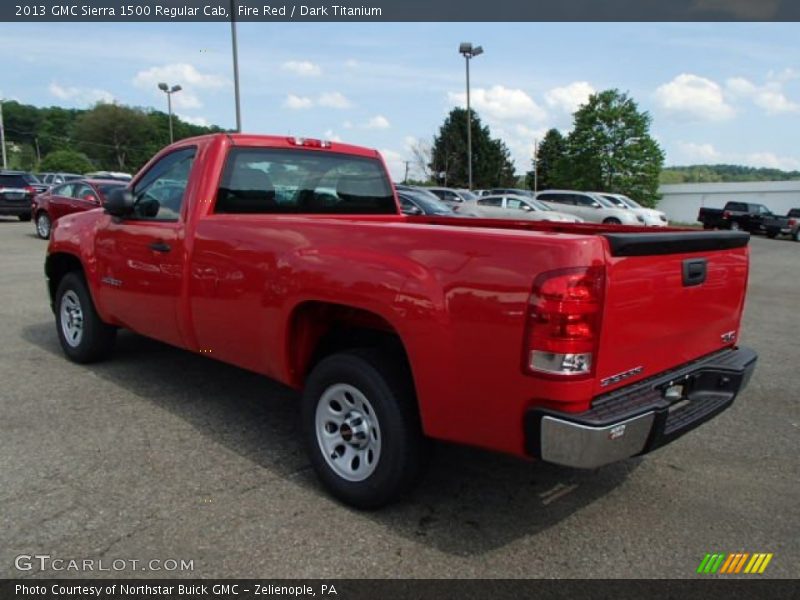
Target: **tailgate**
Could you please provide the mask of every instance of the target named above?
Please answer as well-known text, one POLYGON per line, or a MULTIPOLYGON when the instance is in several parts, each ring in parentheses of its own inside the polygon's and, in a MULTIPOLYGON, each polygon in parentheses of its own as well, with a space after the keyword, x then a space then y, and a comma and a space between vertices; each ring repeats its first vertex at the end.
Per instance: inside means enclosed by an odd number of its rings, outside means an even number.
POLYGON ((597 362, 597 392, 608 391, 620 385, 658 374, 702 356, 734 345, 738 334, 748 276, 748 234, 740 232, 678 232, 674 233, 657 233, 605 234, 609 249, 604 308, 597 362))

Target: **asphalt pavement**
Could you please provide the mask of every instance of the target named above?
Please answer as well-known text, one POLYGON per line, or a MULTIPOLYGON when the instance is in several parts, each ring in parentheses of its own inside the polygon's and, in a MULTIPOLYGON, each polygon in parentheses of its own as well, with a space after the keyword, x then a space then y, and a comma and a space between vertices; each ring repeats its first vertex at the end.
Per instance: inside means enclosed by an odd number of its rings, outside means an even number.
POLYGON ((647 456, 591 471, 579 471, 523 461, 470 448, 437 443, 428 474, 411 498, 376 512, 358 512, 334 502, 317 483, 302 449, 295 393, 260 376, 127 333, 120 334, 113 359, 90 367, 70 363, 62 356, 46 292, 43 265, 47 243, 34 237, 33 225, 0 218, 0 541, 0 577, 189 577, 320 578, 653 577, 692 577, 707 552, 767 552, 775 554, 763 577, 797 577, 800 563, 800 414, 798 392, 800 385, 800 243, 753 238, 749 293, 741 342, 758 350, 760 361, 749 387, 728 411, 672 444, 647 456), (41 569, 41 559, 16 558, 37 555, 122 567, 101 572, 41 569), (166 571, 172 560, 191 562, 192 570, 166 571))

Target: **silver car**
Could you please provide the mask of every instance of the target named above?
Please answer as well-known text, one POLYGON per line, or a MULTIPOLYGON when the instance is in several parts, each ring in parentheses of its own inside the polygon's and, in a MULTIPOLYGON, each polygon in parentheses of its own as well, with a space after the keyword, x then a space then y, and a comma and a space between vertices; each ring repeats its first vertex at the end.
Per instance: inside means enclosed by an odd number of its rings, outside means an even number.
POLYGON ((583 221, 580 217, 556 211, 544 203, 528 196, 523 196, 511 194, 485 196, 478 198, 474 201, 476 212, 481 216, 489 218, 500 218, 560 222, 570 222, 574 223, 583 221))
POLYGON ((601 195, 619 208, 628 209, 643 217, 645 225, 650 226, 666 227, 669 223, 665 213, 657 210, 643 207, 635 201, 627 196, 620 194, 607 193, 603 192, 601 195))
POLYGON ((547 190, 536 195, 537 199, 544 202, 556 210, 577 216, 588 222, 608 224, 620 224, 641 226, 645 224, 644 217, 628 209, 618 208, 610 201, 598 193, 567 190, 547 190))

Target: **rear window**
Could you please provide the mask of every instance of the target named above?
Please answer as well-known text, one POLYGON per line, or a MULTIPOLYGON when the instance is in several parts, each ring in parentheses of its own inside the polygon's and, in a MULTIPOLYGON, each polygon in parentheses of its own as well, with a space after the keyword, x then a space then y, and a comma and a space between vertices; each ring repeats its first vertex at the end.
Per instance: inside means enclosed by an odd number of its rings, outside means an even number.
POLYGON ((292 213, 315 214, 397 214, 397 209, 391 185, 380 160, 322 151, 245 148, 234 148, 229 154, 215 206, 215 213, 292 213))
POLYGON ((794 209, 790 209, 788 213, 787 214, 788 217, 800 217, 800 209, 796 208, 794 209))
POLYGON ((748 211, 748 207, 745 203, 735 202, 727 202, 726 209, 731 211, 746 212, 748 211))
POLYGON ((25 179, 22 175, 9 175, 0 175, 0 186, 6 187, 23 188, 27 187, 29 185, 25 179))

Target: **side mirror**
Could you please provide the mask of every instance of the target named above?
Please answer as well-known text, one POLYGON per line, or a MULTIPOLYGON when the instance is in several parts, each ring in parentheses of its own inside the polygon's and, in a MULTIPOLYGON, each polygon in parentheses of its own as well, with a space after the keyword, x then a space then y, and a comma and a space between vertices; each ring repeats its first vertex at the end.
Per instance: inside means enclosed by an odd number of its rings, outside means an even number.
POLYGON ((597 209, 601 208, 601 205, 597 202, 596 201, 591 204, 592 208, 596 208, 597 209))
POLYGON ((130 191, 126 188, 119 188, 112 191, 106 200, 104 208, 106 213, 116 217, 122 218, 132 214, 134 205, 134 198, 130 191))
POLYGON ((403 207, 401 212, 404 214, 409 215, 421 215, 422 211, 419 207, 415 206, 411 205, 413 206, 407 206, 403 207))
POLYGON ((521 207, 523 211, 529 212, 533 210, 531 206, 526 204, 523 204, 521 207))
POLYGON ((99 202, 97 198, 92 194, 85 194, 82 199, 87 202, 94 204, 99 204, 99 202))

